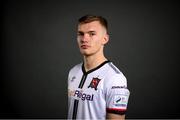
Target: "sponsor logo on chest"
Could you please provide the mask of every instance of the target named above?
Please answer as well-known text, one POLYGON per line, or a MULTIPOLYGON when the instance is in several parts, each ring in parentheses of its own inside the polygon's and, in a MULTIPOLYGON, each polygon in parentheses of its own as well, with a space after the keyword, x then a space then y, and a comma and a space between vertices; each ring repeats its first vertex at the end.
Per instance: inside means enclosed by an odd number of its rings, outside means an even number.
POLYGON ((76 97, 74 98, 77 99, 81 99, 83 101, 88 100, 89 101, 93 101, 94 97, 94 94, 91 94, 83 92, 83 90, 77 90, 79 89, 75 90, 70 90, 69 88, 68 92, 68 96, 76 97))
POLYGON ((79 90, 75 90, 74 96, 79 98, 84 101, 84 100, 93 101, 93 99, 94 95, 92 94, 83 93, 83 92, 79 90))

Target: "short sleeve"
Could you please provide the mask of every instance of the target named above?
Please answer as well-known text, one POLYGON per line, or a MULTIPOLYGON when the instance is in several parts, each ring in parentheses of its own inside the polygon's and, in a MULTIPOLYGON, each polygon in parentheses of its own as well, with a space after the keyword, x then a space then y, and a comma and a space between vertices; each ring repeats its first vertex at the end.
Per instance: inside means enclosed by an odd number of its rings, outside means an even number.
POLYGON ((128 89, 127 88, 127 81, 124 75, 122 74, 117 74, 112 77, 110 78, 109 79, 106 86, 106 111, 109 113, 121 114, 125 114, 126 113, 128 101, 130 93, 128 89))

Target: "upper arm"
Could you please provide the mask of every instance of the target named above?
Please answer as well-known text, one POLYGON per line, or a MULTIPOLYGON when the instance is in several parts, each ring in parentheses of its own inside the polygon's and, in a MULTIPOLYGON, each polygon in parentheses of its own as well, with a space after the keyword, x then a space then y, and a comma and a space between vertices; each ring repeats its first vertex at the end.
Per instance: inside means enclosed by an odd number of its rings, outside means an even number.
POLYGON ((110 79, 111 80, 108 80, 112 82, 108 82, 106 96, 106 109, 107 115, 105 116, 109 119, 125 119, 125 115, 127 108, 128 100, 130 93, 128 89, 127 88, 127 83, 126 78, 121 74, 119 74, 115 76, 110 79))
POLYGON ((123 115, 110 113, 107 113, 106 116, 106 118, 110 120, 110 119, 114 119, 123 120, 125 119, 125 114, 123 115))

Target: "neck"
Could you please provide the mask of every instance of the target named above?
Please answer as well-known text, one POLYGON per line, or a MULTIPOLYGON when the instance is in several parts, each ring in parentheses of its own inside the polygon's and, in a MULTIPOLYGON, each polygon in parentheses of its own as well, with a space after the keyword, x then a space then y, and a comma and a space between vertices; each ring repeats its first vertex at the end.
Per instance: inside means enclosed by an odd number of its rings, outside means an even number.
POLYGON ((94 68, 95 68, 102 63, 107 60, 104 55, 104 54, 99 55, 95 54, 96 55, 88 56, 84 56, 84 66, 86 71, 88 71, 94 68))

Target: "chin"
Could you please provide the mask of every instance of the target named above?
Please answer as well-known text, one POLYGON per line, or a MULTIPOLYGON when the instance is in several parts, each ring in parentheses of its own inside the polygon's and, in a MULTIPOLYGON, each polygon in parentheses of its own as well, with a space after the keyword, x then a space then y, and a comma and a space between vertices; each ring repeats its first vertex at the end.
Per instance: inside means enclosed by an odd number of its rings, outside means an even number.
POLYGON ((80 53, 84 56, 90 56, 91 54, 83 52, 80 53))
POLYGON ((85 51, 80 51, 83 56, 88 56, 92 55, 92 53, 85 51))

